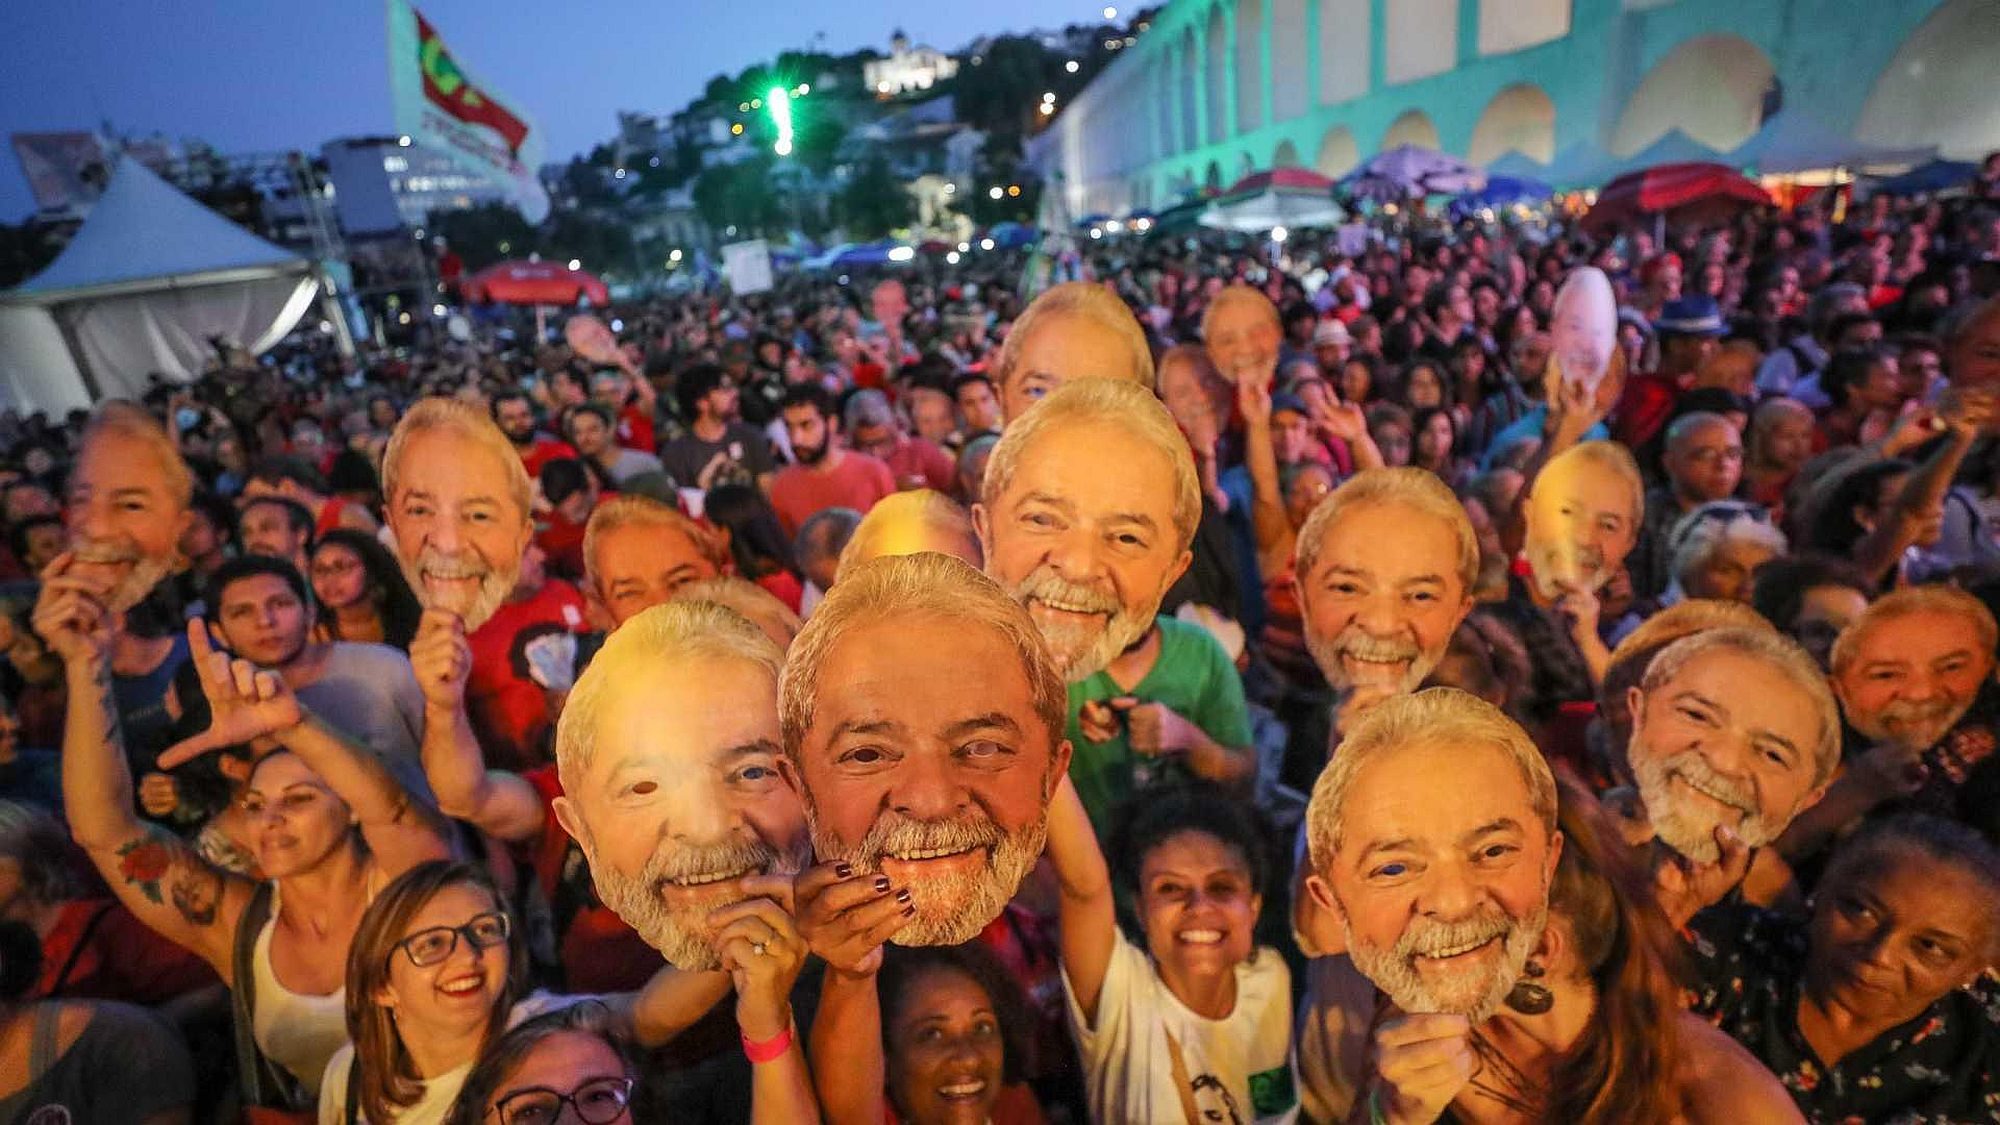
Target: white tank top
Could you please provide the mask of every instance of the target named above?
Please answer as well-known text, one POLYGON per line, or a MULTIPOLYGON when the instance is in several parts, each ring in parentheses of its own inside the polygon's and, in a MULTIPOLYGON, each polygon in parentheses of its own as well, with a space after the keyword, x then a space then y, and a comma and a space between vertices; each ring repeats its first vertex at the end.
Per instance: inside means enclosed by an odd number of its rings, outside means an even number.
POLYGON ((270 916, 256 940, 252 958, 255 982, 253 1032, 258 1048, 269 1060, 285 1069, 316 1096, 329 1060, 348 1041, 344 1007, 344 987, 327 996, 296 993, 282 986, 272 967, 270 945, 280 906, 279 888, 274 884, 270 916))

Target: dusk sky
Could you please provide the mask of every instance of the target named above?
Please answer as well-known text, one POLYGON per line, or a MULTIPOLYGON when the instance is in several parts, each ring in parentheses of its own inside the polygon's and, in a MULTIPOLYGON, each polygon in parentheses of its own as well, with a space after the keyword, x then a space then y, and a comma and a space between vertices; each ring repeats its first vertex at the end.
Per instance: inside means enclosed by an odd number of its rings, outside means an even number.
MULTIPOLYGON (((120 134, 202 138, 224 152, 312 150, 334 136, 390 131, 384 4, 376 0, 281 5, 259 0, 159 4, 82 0, 66 3, 0 2, 0 133, 93 129, 108 119, 120 134)), ((1096 20, 1105 0, 1018 0, 1002 5, 909 0, 603 0, 557 5, 519 0, 433 0, 419 5, 464 67, 503 94, 545 131, 548 159, 564 159, 612 136, 618 108, 668 112, 684 106, 717 72, 732 73, 785 49, 805 49, 824 31, 823 48, 835 54, 870 45, 885 51, 891 31, 900 26, 916 41, 951 51, 980 34, 1096 20)), ((17 222, 34 208, 11 144, 0 158, 0 221, 17 222)))

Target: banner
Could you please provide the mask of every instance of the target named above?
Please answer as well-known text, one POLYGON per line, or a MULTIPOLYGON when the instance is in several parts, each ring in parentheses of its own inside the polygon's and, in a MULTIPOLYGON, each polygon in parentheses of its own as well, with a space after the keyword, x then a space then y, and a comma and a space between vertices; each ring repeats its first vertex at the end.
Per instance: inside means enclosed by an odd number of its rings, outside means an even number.
POLYGON ((451 155, 456 161, 510 189, 519 210, 530 223, 540 223, 549 211, 549 199, 536 174, 544 153, 540 131, 487 84, 477 82, 458 64, 431 23, 405 0, 387 0, 391 91, 397 130, 417 143, 451 155))
POLYGON ((721 249, 724 260, 724 271, 733 293, 740 296, 765 292, 772 288, 772 262, 767 241, 757 239, 724 245, 721 249))

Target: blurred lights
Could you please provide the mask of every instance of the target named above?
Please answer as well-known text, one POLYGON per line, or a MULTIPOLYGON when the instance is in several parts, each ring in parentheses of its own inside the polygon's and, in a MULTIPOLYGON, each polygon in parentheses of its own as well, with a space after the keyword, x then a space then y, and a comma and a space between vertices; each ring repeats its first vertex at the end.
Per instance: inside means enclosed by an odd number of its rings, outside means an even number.
POLYGON ((571 271, 575 271, 580 270, 581 264, 580 259, 572 258, 567 262, 567 268, 571 271))
POLYGON ((432 305, 432 313, 434 317, 444 317, 448 311, 444 304, 441 303, 432 305))
POLYGON ((669 253, 669 260, 676 263, 680 262, 683 257, 682 249, 676 248, 669 253))
POLYGON ((995 247, 994 239, 990 238, 983 238, 980 243, 980 248, 985 251, 992 251, 995 247))
POLYGON ((1104 233, 1103 229, 1098 227, 1092 227, 1090 231, 1090 236, 1094 241, 1102 238, 1104 233))
POLYGON ((731 124, 731 131, 732 135, 740 135, 745 131, 743 126, 740 122, 731 124))
POLYGON ((614 172, 614 179, 622 180, 626 178, 627 172, 625 168, 617 168, 614 172))
POLYGON ((970 243, 961 241, 957 246, 956 251, 962 253, 967 252, 970 248, 970 243))
POLYGON ((498 243, 498 248, 499 252, 504 254, 510 252, 511 246, 510 242, 504 240, 498 243))
POLYGON ((397 143, 399 147, 410 147, 412 143, 412 139, 407 135, 403 135, 398 137, 397 143))
POLYGON ((1270 239, 1275 243, 1281 243, 1285 242, 1289 235, 1289 231, 1283 225, 1272 228, 1270 239))
POLYGON ((1044 116, 1049 116, 1054 113, 1055 107, 1050 103, 1042 103, 1039 108, 1039 113, 1044 116))
POLYGON ((1016 184, 1008 186, 1007 193, 1010 196, 1018 197, 1021 193, 1020 185, 1016 184))
POLYGON ((1122 224, 1117 220, 1109 220, 1105 225, 1106 231, 1110 233, 1118 233, 1122 228, 1122 224))
POLYGON ((989 197, 994 200, 998 200, 1002 198, 1004 194, 1004 189, 999 186, 993 186, 989 192, 989 197))
POLYGON ((961 259, 961 254, 959 250, 954 250, 947 253, 944 260, 949 264, 958 264, 961 259))
POLYGON ((411 322, 411 315, 407 312, 401 312, 398 317, 398 324, 407 325, 411 322))
POLYGON ((624 325, 622 319, 613 319, 610 323, 610 328, 614 333, 623 331, 624 325))
POLYGON ((888 259, 893 262, 906 262, 914 259, 915 251, 911 246, 897 246, 888 251, 888 259))
POLYGON ((1080 70, 1080 65, 1078 61, 1074 60, 1070 60, 1065 65, 1065 70, 1067 73, 1074 74, 1080 70))
POLYGON ((1103 8, 1102 15, 1105 20, 1112 20, 1116 19, 1118 13, 1116 7, 1112 6, 1107 6, 1103 8))

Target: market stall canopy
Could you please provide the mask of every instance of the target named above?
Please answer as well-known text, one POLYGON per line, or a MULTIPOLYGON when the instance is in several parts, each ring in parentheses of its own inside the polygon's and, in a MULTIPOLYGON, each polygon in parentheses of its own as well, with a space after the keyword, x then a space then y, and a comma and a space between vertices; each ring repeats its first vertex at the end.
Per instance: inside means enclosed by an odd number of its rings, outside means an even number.
POLYGON ((13 407, 55 411, 87 406, 104 397, 138 397, 154 373, 179 381, 193 380, 216 355, 213 340, 220 339, 259 355, 291 330, 319 293, 316 267, 306 257, 257 237, 174 188, 134 158, 120 157, 105 191, 80 229, 49 267, 16 289, 0 294, 8 330, 0 332, 0 380, 13 407))
POLYGON ((1888 147, 1861 142, 1799 110, 1787 110, 1767 119, 1757 133, 1727 156, 1732 165, 1754 168, 1767 176, 1844 167, 1849 168, 1915 164, 1936 155, 1936 146, 1888 147))
POLYGON ((1978 171, 1976 163, 1938 159, 1926 163, 1901 174, 1876 181, 1872 185, 1872 191, 1898 195, 1931 194, 1960 188, 1969 183, 1978 171))
POLYGON ((1456 220, 1470 217, 1483 210, 1498 209, 1520 204, 1536 205, 1546 202, 1554 193, 1554 189, 1548 184, 1539 180, 1496 175, 1491 175, 1483 188, 1462 194, 1454 198, 1449 207, 1450 216, 1456 220))
POLYGON ((1700 163, 1717 163, 1723 160, 1722 154, 1693 138, 1678 128, 1669 130, 1650 144, 1615 165, 1615 174, 1621 175, 1661 166, 1700 163))
POLYGON ((1405 144, 1380 152, 1338 182, 1340 188, 1357 198, 1381 202, 1397 202, 1433 194, 1456 194, 1477 188, 1484 183, 1485 174, 1467 163, 1434 149, 1405 144))
POLYGON ((1749 207, 1771 205, 1772 199, 1763 188, 1723 164, 1699 162, 1656 166, 1621 176, 1605 186, 1583 221, 1588 228, 1600 230, 1646 216, 1659 216, 1669 223, 1720 221, 1749 207))
POLYGON ((499 263, 479 272, 463 283, 467 300, 476 303, 493 302, 516 305, 570 306, 586 300, 594 307, 604 307, 611 302, 606 284, 586 270, 568 268, 565 263, 516 260, 499 263))
POLYGON ((1347 213, 1335 203, 1332 195, 1334 180, 1304 168, 1281 168, 1245 176, 1214 201, 1198 220, 1205 227, 1243 232, 1267 231, 1277 227, 1296 228, 1337 226, 1347 213))

